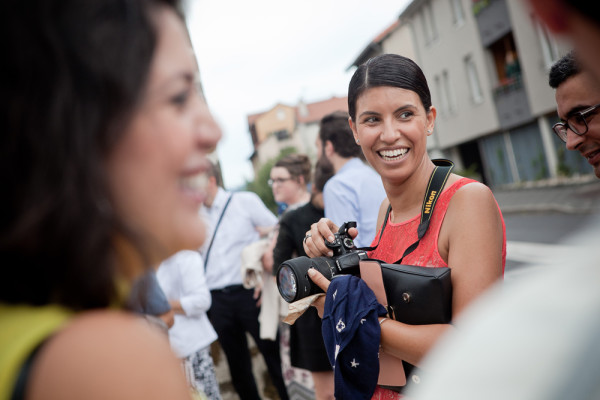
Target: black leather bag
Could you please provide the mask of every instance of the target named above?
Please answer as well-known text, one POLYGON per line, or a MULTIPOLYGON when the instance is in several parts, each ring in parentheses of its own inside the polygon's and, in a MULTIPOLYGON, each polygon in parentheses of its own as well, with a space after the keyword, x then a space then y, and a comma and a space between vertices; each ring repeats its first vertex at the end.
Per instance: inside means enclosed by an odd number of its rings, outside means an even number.
POLYGON ((439 267, 433 268, 399 264, 389 264, 381 263, 382 277, 388 303, 388 311, 391 318, 398 321, 412 325, 441 324, 450 323, 452 316, 452 295, 451 270, 447 267, 439 267))

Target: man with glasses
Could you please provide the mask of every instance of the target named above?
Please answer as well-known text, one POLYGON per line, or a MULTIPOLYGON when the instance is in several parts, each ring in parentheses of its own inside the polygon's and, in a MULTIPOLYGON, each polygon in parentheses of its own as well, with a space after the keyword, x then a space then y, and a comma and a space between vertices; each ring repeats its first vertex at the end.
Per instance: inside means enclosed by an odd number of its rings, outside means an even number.
POLYGON ((552 65, 549 76, 549 83, 552 88, 556 89, 555 96, 557 104, 557 111, 561 121, 553 126, 554 133, 566 144, 567 149, 578 151, 588 162, 593 168, 596 176, 600 179, 600 118, 596 117, 600 109, 600 83, 589 70, 581 69, 573 51, 571 52, 552 65))

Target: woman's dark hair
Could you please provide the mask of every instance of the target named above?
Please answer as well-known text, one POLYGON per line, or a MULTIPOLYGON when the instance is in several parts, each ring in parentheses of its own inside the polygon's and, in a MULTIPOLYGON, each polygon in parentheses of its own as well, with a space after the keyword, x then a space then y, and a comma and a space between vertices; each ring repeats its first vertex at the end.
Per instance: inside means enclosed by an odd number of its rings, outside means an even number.
POLYGON ((292 178, 296 179, 302 176, 305 184, 309 184, 311 177, 311 166, 310 159, 306 155, 300 154, 290 154, 285 156, 279 160, 274 164, 274 167, 282 167, 286 169, 290 174, 292 178))
POLYGON ((370 59, 358 67, 354 73, 350 81, 348 91, 348 107, 350 116, 355 122, 356 114, 356 101, 367 89, 375 87, 389 86, 413 91, 418 95, 426 111, 428 111, 432 105, 430 91, 425 77, 420 67, 412 60, 403 56, 395 54, 384 54, 370 59))
POLYGON ((157 41, 156 10, 163 5, 178 10, 174 1, 162 0, 9 0, 0 19, 1 40, 4 58, 1 68, 2 91, 0 95, 0 180, 4 188, 0 203, 0 257, 4 266, 0 283, 0 302, 39 305, 55 303, 77 310, 108 306, 116 297, 116 261, 114 243, 115 233, 119 232, 133 239, 112 210, 104 163, 120 138, 143 94, 157 41))

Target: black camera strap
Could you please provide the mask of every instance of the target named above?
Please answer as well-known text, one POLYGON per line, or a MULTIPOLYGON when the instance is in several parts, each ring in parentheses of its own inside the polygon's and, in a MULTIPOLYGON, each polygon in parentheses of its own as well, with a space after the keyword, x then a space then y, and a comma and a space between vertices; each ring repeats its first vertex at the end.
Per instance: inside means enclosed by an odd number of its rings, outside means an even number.
MULTIPOLYGON (((452 161, 445 159, 435 159, 431 161, 435 164, 434 170, 430 176, 422 206, 420 222, 417 231, 419 239, 406 249, 403 255, 395 264, 401 264, 403 259, 409 254, 417 248, 420 241, 427 231, 436 203, 447 180, 454 166, 452 161)), ((389 215, 392 209, 390 204, 387 210, 380 233, 378 243, 373 247, 368 247, 360 248, 360 250, 370 251, 375 250, 378 246, 389 218, 389 215)))
POLYGON ((217 222, 209 245, 204 258, 204 268, 206 272, 206 269, 208 264, 208 260, 212 246, 218 230, 220 224, 222 220, 226 210, 233 196, 233 193, 231 193, 223 209, 217 222))

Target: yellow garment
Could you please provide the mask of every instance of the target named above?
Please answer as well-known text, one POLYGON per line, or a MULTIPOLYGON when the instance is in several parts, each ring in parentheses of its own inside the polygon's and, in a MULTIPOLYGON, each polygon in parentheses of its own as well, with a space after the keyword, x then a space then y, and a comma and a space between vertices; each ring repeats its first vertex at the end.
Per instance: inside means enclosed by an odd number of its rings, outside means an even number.
POLYGON ((12 305, 0 304, 0 400, 8 400, 12 395, 17 378, 23 364, 32 351, 48 337, 61 328, 69 319, 73 313, 62 307, 51 305, 38 307, 23 305, 12 305))

